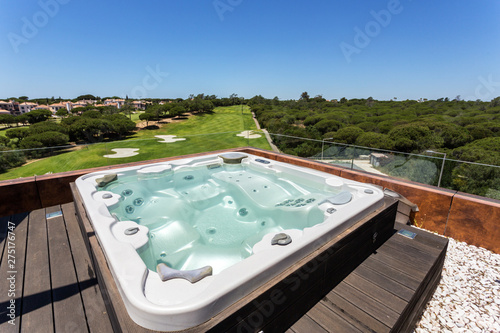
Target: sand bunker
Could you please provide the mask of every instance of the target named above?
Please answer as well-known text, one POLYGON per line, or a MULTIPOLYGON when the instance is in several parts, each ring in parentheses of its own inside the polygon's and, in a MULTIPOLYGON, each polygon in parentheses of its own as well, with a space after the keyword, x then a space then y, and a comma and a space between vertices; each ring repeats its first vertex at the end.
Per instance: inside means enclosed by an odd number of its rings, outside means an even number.
POLYGON ((247 139, 252 139, 259 138, 262 136, 259 134, 254 134, 253 131, 249 130, 245 131, 240 132, 242 133, 236 134, 236 136, 243 137, 247 139))
POLYGON ((109 158, 121 158, 133 156, 140 154, 136 151, 140 150, 137 148, 114 148, 116 149, 111 149, 112 151, 116 153, 116 154, 105 155, 102 157, 109 158))
POLYGON ((176 135, 158 135, 154 136, 156 137, 163 140, 164 141, 159 141, 159 143, 174 143, 172 142, 187 140, 184 138, 177 138, 176 135))

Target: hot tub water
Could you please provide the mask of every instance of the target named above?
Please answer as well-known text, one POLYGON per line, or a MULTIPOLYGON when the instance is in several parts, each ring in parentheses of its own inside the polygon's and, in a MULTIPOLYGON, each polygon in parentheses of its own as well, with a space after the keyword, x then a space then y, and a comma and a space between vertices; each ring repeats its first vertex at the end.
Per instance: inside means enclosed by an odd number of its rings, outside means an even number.
POLYGON ((324 213, 318 208, 318 203, 325 198, 338 194, 338 190, 327 191, 282 179, 276 175, 266 174, 241 164, 227 168, 199 166, 183 171, 182 167, 170 174, 156 179, 155 188, 143 187, 142 181, 133 176, 123 178, 100 189, 121 195, 120 203, 109 210, 120 221, 134 221, 149 228, 149 242, 145 248, 140 249, 139 253, 148 268, 154 271, 159 262, 178 270, 190 270, 209 265, 215 274, 251 255, 253 246, 269 233, 279 233, 287 229, 302 229, 324 222, 324 213))

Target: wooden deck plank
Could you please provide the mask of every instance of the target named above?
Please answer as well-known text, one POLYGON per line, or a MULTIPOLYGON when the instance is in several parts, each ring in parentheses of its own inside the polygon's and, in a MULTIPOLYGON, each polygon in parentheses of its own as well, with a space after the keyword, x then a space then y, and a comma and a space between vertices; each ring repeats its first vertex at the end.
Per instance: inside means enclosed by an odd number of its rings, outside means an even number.
POLYGON ((423 251, 421 244, 409 239, 404 243, 396 241, 395 239, 403 237, 399 235, 395 235, 385 243, 383 250, 387 250, 389 252, 397 252, 398 257, 404 260, 411 260, 413 265, 417 264, 423 269, 430 267, 434 262, 436 258, 439 254, 439 252, 434 254, 423 251))
MULTIPOLYGON (((412 240, 399 235, 395 234, 338 285, 319 303, 306 314, 320 324, 320 320, 310 315, 327 307, 331 312, 327 312, 322 316, 327 317, 336 314, 348 321, 362 331, 384 332, 395 331, 411 331, 425 304, 429 300, 439 281, 446 251, 447 240, 418 229, 417 237, 412 240), (423 270, 418 276, 413 275, 416 266, 423 270)), ((403 226, 411 231, 416 228, 403 226)), ((291 329, 296 330, 295 324, 291 329)))
POLYGON ((426 240, 426 238, 421 235, 417 235, 410 243, 409 239, 399 234, 398 237, 394 237, 390 240, 394 243, 396 243, 406 247, 412 248, 418 251, 434 257, 438 256, 441 251, 443 247, 442 245, 436 246, 438 245, 429 244, 426 240))
POLYGON ((0 283, 3 287, 0 289, 3 291, 0 295, 0 332, 19 332, 20 322, 20 316, 22 304, 22 297, 24 273, 26 246, 28 227, 28 214, 17 214, 4 221, 7 227, 2 260, 0 266, 0 283))
POLYGON ((378 250, 377 252, 382 255, 376 258, 382 261, 389 262, 395 267, 399 268, 406 273, 415 277, 420 280, 424 278, 427 270, 431 267, 431 263, 422 261, 410 253, 408 253, 403 250, 399 253, 396 249, 387 247, 385 247, 378 250))
POLYGON ((311 332, 318 333, 325 333, 330 332, 319 326, 317 322, 313 320, 310 316, 306 314, 295 323, 291 329, 296 333, 313 333, 311 332))
POLYGON ((369 267, 376 269, 378 268, 380 272, 387 270, 387 267, 393 268, 391 269, 400 273, 398 279, 402 283, 407 286, 416 289, 419 285, 421 281, 424 276, 423 272, 417 269, 408 262, 392 256, 390 254, 392 253, 383 253, 377 252, 377 254, 372 256, 368 258, 369 264, 373 264, 369 267))
POLYGON ((367 296, 383 304, 399 314, 401 313, 408 302, 402 299, 395 295, 391 291, 392 283, 388 282, 382 287, 375 284, 361 276, 352 273, 343 281, 348 284, 352 287, 358 290, 367 296))
POLYGON ((398 313, 379 300, 370 297, 359 290, 346 283, 340 283, 336 288, 335 286, 334 292, 345 299, 353 303, 363 311, 375 318, 381 322, 388 327, 392 327, 396 322, 399 317, 398 313))
MULTIPOLYGON (((411 330, 415 321, 421 314, 418 310, 428 301, 439 280, 440 260, 444 260, 443 246, 447 240, 417 229, 417 236, 413 241, 398 235, 394 235, 329 293, 290 328, 283 326, 282 330, 291 333, 334 332, 388 332, 393 328, 405 331, 411 330), (413 269, 415 265, 421 268, 423 277, 414 275, 413 269), (413 299, 416 294, 421 295, 413 299)), ((59 331, 75 331, 106 332, 112 331, 110 319, 105 307, 100 288, 97 284, 92 261, 87 251, 72 203, 32 212, 16 227, 16 238, 20 235, 24 226, 25 255, 16 248, 16 257, 20 255, 26 258, 23 266, 25 285, 20 287, 24 295, 19 325, 15 325, 15 330, 44 332, 59 331), (45 213, 61 209, 64 216, 46 220, 45 213)), ((130 331, 143 331, 141 327, 125 325, 124 329, 130 331)), ((4 279, 5 272, 3 264, 4 259, 0 259, 0 279, 4 279)), ((0 226, 5 226, 1 223, 13 217, 0 218, 0 226)), ((0 295, 0 306, 4 304, 4 295, 0 295)), ((4 330, 0 319, 0 331, 11 332, 4 330)), ((403 226, 411 231, 416 228, 403 226)))
POLYGON ((26 254, 24 286, 22 307, 21 332, 54 332, 50 271, 47 237, 47 230, 45 216, 45 209, 40 209, 30 213, 29 218, 27 251, 26 254))
POLYGON ((391 283, 391 292, 395 295, 404 300, 408 302, 412 297, 415 291, 402 284, 398 281, 369 268, 367 265, 361 265, 352 273, 361 277, 369 281, 370 281, 380 287, 385 287, 388 283, 388 279, 391 283))
MULTIPOLYGON (((64 332, 71 331, 88 332, 87 324, 77 279, 63 217, 60 216, 51 218, 47 220, 47 226, 49 245, 49 252, 51 276, 53 301, 54 321, 55 332, 64 332)), ((60 211, 60 206, 47 208, 46 213, 51 213, 56 211, 60 211)))
POLYGON ((90 332, 111 332, 112 328, 97 280, 94 270, 93 264, 89 256, 79 228, 75 210, 73 202, 62 206, 64 218, 77 275, 77 277, 81 293, 88 326, 90 332))
POLYGON ((318 326, 324 329, 329 332, 350 333, 362 332, 353 325, 346 321, 343 316, 339 316, 339 315, 332 311, 321 302, 316 306, 314 307, 306 314, 319 325, 318 326))
POLYGON ((327 306, 331 308, 335 306, 339 308, 343 311, 345 318, 353 323, 357 322, 358 324, 368 328, 374 332, 381 333, 389 332, 391 328, 378 320, 373 316, 364 311, 357 305, 353 299, 346 299, 336 293, 334 289, 324 298, 322 302, 327 306))
POLYGON ((402 265, 397 265, 400 267, 394 267, 389 264, 393 263, 391 261, 387 262, 388 261, 379 260, 379 258, 382 258, 382 255, 376 254, 371 256, 363 262, 363 266, 371 269, 389 278, 396 280, 400 283, 409 288, 413 290, 417 289, 420 283, 420 280, 414 276, 407 274, 401 266, 402 265))
MULTIPOLYGON (((408 230, 416 234, 414 241, 423 245, 438 249, 438 252, 446 246, 448 242, 447 238, 440 235, 435 234, 426 230, 420 229, 412 226, 400 224, 401 223, 395 223, 395 229, 399 231, 399 230, 404 229, 408 230)), ((406 239, 405 237, 401 236, 400 239, 406 239)))

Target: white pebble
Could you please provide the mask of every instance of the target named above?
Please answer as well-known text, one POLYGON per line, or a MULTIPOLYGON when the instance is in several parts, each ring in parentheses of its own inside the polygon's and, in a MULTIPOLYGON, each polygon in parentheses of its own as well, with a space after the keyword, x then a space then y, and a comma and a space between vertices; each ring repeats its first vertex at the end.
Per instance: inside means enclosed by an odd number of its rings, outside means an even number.
POLYGON ((440 282, 433 297, 427 305, 422 317, 415 327, 415 333, 426 332, 500 332, 500 283, 496 281, 500 280, 500 254, 493 253, 485 249, 450 239, 440 282))

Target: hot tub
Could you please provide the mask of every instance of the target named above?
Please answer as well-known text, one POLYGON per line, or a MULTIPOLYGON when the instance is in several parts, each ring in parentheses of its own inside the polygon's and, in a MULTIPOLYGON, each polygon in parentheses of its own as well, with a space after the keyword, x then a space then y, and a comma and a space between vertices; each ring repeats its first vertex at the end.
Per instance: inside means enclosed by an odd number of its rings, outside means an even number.
POLYGON ((345 179, 326 173, 249 154, 229 153, 220 155, 214 154, 136 167, 130 167, 88 174, 76 179, 76 185, 130 317, 139 325, 153 330, 172 331, 190 328, 205 322, 351 226, 364 216, 382 206, 384 199, 383 191, 377 187, 345 179))

